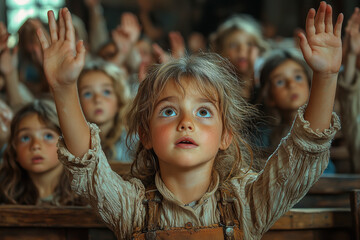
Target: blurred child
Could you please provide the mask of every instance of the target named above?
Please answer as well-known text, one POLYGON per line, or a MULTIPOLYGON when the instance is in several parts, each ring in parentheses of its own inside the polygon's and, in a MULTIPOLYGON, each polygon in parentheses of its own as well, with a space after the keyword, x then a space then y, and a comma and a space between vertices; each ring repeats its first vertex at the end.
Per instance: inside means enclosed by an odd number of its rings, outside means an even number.
POLYGON ((30 204, 70 205, 80 203, 71 190, 69 177, 65 172, 63 166, 58 159, 56 144, 61 133, 54 103, 48 100, 35 100, 34 102, 27 105, 18 111, 12 120, 9 140, 4 155, 3 161, 0 168, 0 204, 30 204))
POLYGON ((263 38, 260 26, 250 15, 235 15, 227 20, 218 27, 217 31, 210 36, 210 46, 212 50, 218 53, 222 56, 230 60, 230 61, 234 66, 239 76, 239 79, 244 82, 245 86, 242 92, 243 97, 251 101, 255 98, 254 94, 256 94, 255 89, 259 84, 255 82, 254 73, 254 66, 256 59, 264 53, 268 49, 268 45, 263 38))
POLYGON ((130 91, 123 72, 119 68, 112 64, 101 60, 92 60, 94 61, 89 61, 80 75, 78 85, 81 106, 87 121, 97 124, 101 131, 102 147, 109 160, 113 160, 125 162, 131 162, 131 158, 130 153, 127 149, 125 140, 127 131, 125 129, 126 123, 125 114, 130 98, 130 91))
POLYGON ((341 25, 343 18, 342 13, 333 28, 331 6, 321 1, 317 15, 314 9, 310 10, 307 17, 307 36, 300 34, 302 53, 314 73, 310 98, 306 108, 300 108, 290 133, 281 143, 260 173, 253 172, 245 161, 251 158, 251 150, 245 151, 247 139, 242 135, 247 116, 251 116, 252 109, 239 94, 238 79, 230 63, 216 54, 203 54, 186 57, 155 66, 141 83, 129 115, 129 134, 138 134, 140 141, 132 168, 132 179, 125 180, 112 171, 100 146, 99 129, 93 124, 88 124, 82 114, 81 107, 78 103, 77 80, 84 63, 85 50, 80 41, 75 47, 70 12, 63 8, 57 27, 53 13, 49 11, 49 23, 52 41, 48 42, 39 29, 38 34, 44 50, 44 69, 56 103, 64 138, 59 141, 59 157, 72 176, 72 188, 90 200, 91 205, 114 232, 119 239, 171 238, 184 239, 258 239, 286 212, 303 197, 320 176, 327 165, 331 140, 340 126, 339 118, 332 113, 339 69, 341 64, 341 25))
POLYGON ((350 163, 350 170, 355 173, 360 173, 360 123, 359 125, 360 117, 360 12, 359 8, 355 8, 353 13, 347 24, 343 51, 344 72, 340 76, 338 84, 339 84, 338 99, 340 103, 341 107, 343 126, 343 134, 346 140, 349 151, 350 163))
POLYGON ((7 46, 7 42, 9 34, 4 23, 0 22, 0 85, 0 99, 4 100, 12 109, 16 110, 27 103, 31 102, 33 99, 33 97, 29 90, 26 88, 24 84, 19 81, 18 66, 18 47, 11 49, 7 46))
MULTIPOLYGON (((262 132, 260 145, 266 148, 268 152, 273 152, 282 138, 287 135, 297 114, 299 108, 307 103, 310 95, 311 77, 311 71, 304 60, 298 54, 295 49, 293 52, 286 50, 273 50, 265 60, 260 75, 261 93, 260 102, 264 109, 265 114, 269 117, 270 124, 265 129, 261 129, 262 132)), ((331 161, 326 171, 328 173, 335 173, 335 167, 331 161)))

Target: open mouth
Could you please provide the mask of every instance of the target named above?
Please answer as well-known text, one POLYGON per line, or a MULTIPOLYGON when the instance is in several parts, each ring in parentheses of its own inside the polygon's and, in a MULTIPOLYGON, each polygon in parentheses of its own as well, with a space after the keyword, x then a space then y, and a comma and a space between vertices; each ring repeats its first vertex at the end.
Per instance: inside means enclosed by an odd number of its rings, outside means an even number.
POLYGON ((31 159, 33 163, 38 163, 43 161, 44 159, 44 158, 40 156, 36 156, 31 159))
POLYGON ((194 148, 198 146, 195 141, 191 138, 188 137, 184 137, 177 140, 175 145, 178 147, 183 148, 194 148))

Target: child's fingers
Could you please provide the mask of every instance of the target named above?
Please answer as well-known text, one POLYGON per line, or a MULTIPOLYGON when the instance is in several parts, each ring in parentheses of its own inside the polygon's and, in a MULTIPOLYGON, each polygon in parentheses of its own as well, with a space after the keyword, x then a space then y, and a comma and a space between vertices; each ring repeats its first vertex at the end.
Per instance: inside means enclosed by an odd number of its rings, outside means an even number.
POLYGON ((315 10, 316 9, 311 8, 308 13, 306 20, 306 33, 308 37, 310 37, 314 35, 315 35, 316 32, 314 24, 315 10))
POLYGON ((325 32, 330 33, 334 32, 333 31, 332 14, 332 7, 329 5, 327 5, 325 12, 325 32))
POLYGON ((299 43, 302 52, 305 59, 306 60, 312 55, 312 51, 308 43, 307 39, 303 33, 299 33, 298 36, 300 40, 300 45, 299 43))
POLYGON ((57 24, 55 19, 54 14, 52 10, 51 10, 49 11, 48 12, 48 16, 49 26, 50 32, 51 42, 54 42, 58 40, 57 28, 57 24))
POLYGON ((69 42, 73 43, 75 49, 75 35, 73 26, 72 21, 71 15, 68 9, 66 8, 64 8, 63 13, 63 15, 65 23, 65 39, 71 41, 69 42))
POLYGON ((341 30, 344 17, 345 16, 341 13, 340 13, 337 19, 334 29, 334 35, 338 37, 341 37, 341 30))
POLYGON ((43 32, 43 31, 40 27, 36 32, 41 45, 43 50, 47 49, 49 46, 48 40, 47 39, 43 32))
POLYGON ((77 42, 76 46, 76 50, 77 54, 75 60, 81 67, 83 67, 85 60, 85 55, 86 51, 84 46, 83 44, 83 40, 81 40, 77 42))
POLYGON ((327 4, 326 3, 322 1, 319 6, 318 10, 315 17, 315 23, 316 33, 321 33, 325 31, 325 26, 324 21, 325 17, 325 13, 327 6, 327 4))
POLYGON ((63 10, 62 7, 59 11, 59 19, 58 17, 59 21, 58 19, 59 23, 59 39, 61 40, 65 40, 65 24, 63 14, 63 10))

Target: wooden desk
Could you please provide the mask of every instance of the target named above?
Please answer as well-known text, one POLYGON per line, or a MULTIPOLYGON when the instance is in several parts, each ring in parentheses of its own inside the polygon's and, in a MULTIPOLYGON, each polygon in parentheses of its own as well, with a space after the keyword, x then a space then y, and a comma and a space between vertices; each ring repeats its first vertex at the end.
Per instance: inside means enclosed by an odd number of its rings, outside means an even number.
MULTIPOLYGON (((26 206, 2 205, 0 208, 0 240, 40 240, 44 239, 59 240, 93 240, 97 239, 106 240, 115 239, 112 233, 96 216, 90 208, 82 207, 46 207, 26 206)), ((277 240, 288 239, 297 240, 304 239, 329 240, 336 239, 349 240, 353 237, 352 226, 352 221, 350 209, 292 209, 276 222, 269 232, 264 235, 263 240, 277 240)))

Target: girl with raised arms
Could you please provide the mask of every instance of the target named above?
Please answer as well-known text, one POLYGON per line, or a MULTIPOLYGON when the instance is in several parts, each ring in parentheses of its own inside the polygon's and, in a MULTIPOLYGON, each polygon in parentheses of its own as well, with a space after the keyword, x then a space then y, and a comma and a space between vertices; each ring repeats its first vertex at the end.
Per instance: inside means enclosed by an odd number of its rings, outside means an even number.
POLYGON ((246 140, 242 130, 251 109, 240 96, 236 75, 229 62, 215 54, 202 54, 171 61, 154 67, 141 84, 129 115, 129 135, 138 133, 140 141, 132 168, 132 178, 125 180, 112 171, 101 148, 99 130, 95 125, 87 123, 81 111, 76 82, 84 64, 85 50, 80 41, 76 45, 70 12, 62 8, 57 25, 53 13, 49 11, 50 43, 39 29, 38 34, 44 53, 44 69, 55 100, 63 136, 59 143, 59 158, 72 176, 72 188, 87 199, 107 225, 119 239, 185 239, 209 238, 214 239, 260 239, 270 226, 303 197, 327 166, 332 137, 340 127, 339 118, 332 113, 338 74, 341 62, 341 25, 344 17, 341 13, 333 27, 331 6, 321 1, 318 11, 310 8, 306 22, 306 35, 299 34, 301 48, 305 59, 313 71, 313 81, 308 104, 300 108, 289 135, 281 141, 279 146, 269 158, 263 170, 256 174, 245 162, 251 158, 251 151, 245 149, 246 140))

